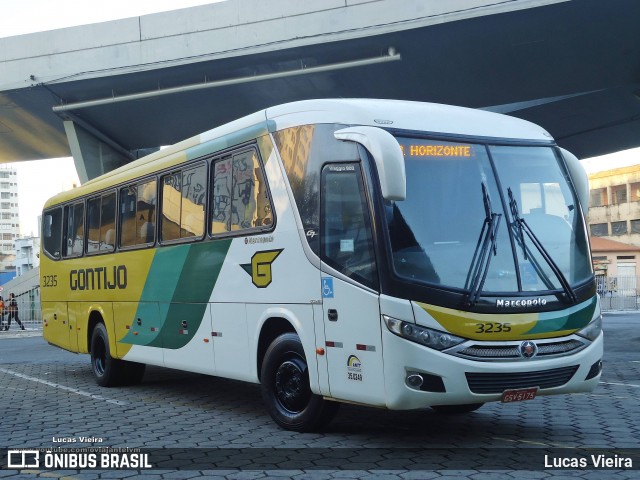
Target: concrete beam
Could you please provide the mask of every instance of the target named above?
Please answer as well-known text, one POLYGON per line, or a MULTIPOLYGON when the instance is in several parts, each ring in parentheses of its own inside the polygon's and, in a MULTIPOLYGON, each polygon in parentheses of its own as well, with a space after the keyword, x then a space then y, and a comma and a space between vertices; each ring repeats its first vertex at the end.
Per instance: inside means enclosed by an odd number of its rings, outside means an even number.
POLYGON ((203 6, 95 24, 0 39, 0 91, 23 88, 42 83, 50 84, 152 70, 158 68, 261 53, 289 48, 377 35, 482 16, 561 3, 569 0, 518 0, 506 2, 491 0, 365 0, 325 0, 321 2, 293 2, 289 0, 233 0, 203 6))

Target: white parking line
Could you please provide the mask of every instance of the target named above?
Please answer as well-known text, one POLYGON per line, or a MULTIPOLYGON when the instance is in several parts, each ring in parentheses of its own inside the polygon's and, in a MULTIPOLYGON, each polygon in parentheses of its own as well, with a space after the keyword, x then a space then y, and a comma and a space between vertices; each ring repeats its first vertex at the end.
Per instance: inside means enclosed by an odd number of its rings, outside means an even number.
POLYGON ((600 397, 610 399, 629 399, 633 397, 630 397, 623 396, 607 395, 597 394, 587 393, 580 393, 576 395, 583 395, 593 397, 600 397))
POLYGON ((0 372, 20 378, 49 386, 73 393, 96 400, 105 401, 105 402, 122 406, 130 403, 126 401, 112 399, 74 388, 26 375, 6 369, 0 367, 0 372))
POLYGON ((554 442, 549 442, 525 440, 521 439, 515 440, 507 438, 501 437, 492 437, 492 439, 502 441, 513 443, 530 445, 547 447, 564 448, 574 448, 567 444, 560 443, 554 442))

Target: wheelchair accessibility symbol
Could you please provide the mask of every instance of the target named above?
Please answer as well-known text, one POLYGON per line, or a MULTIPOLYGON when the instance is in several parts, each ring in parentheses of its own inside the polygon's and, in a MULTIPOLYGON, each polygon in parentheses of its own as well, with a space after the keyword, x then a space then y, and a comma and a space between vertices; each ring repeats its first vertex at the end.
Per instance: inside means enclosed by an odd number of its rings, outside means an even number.
POLYGON ((325 298, 334 298, 333 283, 333 278, 326 277, 322 277, 322 297, 325 298))

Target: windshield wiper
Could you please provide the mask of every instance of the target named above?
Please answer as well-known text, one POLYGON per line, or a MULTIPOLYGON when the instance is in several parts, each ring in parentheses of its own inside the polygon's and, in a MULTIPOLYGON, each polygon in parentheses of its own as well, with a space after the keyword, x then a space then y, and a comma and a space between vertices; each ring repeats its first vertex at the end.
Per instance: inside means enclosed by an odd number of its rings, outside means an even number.
MULTIPOLYGON (((520 216, 517 202, 510 187, 507 189, 509 200, 509 205, 513 221, 513 227, 518 230, 516 236, 523 250, 524 260, 528 260, 528 249, 523 241, 525 232, 527 236, 549 266, 559 281, 566 295, 573 303, 577 303, 577 297, 563 273, 546 249, 524 219, 520 216)), ((541 274, 542 270, 538 268, 541 274)), ((530 259, 533 261, 533 257, 530 259)))
POLYGON ((493 212, 490 199, 485 182, 481 183, 485 215, 485 219, 478 240, 471 263, 465 284, 465 289, 469 290, 468 297, 464 303, 467 308, 475 305, 482 291, 488 272, 492 256, 497 255, 497 234, 502 214, 498 214, 493 212))

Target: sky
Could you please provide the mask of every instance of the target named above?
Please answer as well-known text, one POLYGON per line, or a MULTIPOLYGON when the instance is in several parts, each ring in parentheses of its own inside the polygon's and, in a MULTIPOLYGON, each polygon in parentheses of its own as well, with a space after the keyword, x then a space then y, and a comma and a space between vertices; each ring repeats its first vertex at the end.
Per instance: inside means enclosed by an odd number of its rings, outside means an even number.
POLYGON ((17 162, 12 164, 17 170, 20 225, 20 233, 24 236, 39 236, 38 227, 38 216, 42 214, 42 209, 46 200, 58 193, 73 188, 74 184, 79 186, 79 181, 72 158, 61 158, 44 160, 17 162))
MULTIPOLYGON (((0 38, 10 36, 136 16, 211 3, 220 0, 112 0, 106 1, 84 0, 0 0, 0 38)), ((14 163, 18 170, 21 235, 38 235, 37 219, 47 198, 61 191, 66 190, 79 183, 73 160, 69 158, 14 163)), ((582 162, 589 173, 617 167, 640 164, 640 148, 588 160, 582 162)))
POLYGON ((594 173, 600 171, 640 164, 640 148, 635 148, 597 157, 582 160, 582 165, 584 166, 588 173, 594 173))

